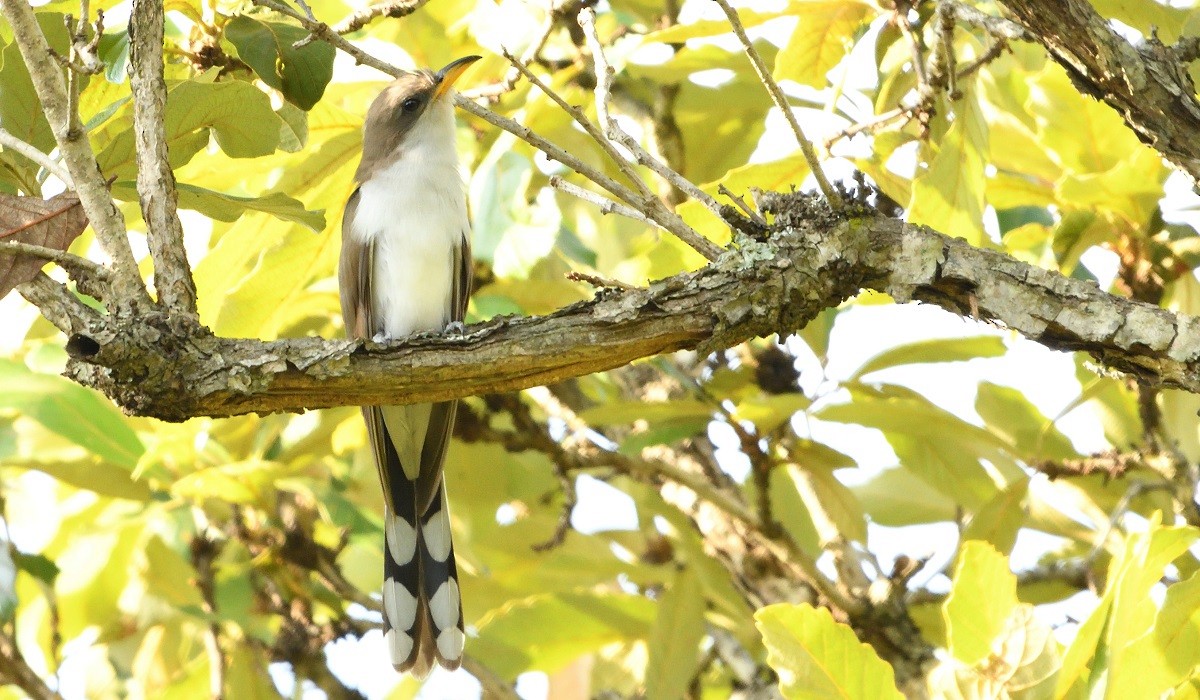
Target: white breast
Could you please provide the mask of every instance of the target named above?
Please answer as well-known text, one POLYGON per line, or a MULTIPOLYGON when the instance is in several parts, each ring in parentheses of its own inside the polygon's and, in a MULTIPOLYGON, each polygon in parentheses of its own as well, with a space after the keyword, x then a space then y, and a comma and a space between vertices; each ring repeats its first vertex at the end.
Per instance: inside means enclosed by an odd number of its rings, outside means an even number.
POLYGON ((455 249, 469 230, 464 184, 458 168, 452 106, 448 100, 436 100, 404 139, 399 158, 360 186, 360 198, 351 231, 361 242, 376 244, 372 302, 377 328, 385 337, 398 338, 420 331, 441 330, 450 322, 455 249))

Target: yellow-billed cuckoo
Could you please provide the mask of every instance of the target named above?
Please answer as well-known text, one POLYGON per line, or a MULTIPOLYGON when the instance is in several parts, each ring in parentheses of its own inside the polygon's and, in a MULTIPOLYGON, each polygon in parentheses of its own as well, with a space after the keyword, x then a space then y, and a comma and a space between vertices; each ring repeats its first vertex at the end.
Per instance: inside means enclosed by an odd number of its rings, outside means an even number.
MULTIPOLYGON (((364 126, 362 159, 355 176, 358 187, 347 203, 343 221, 339 276, 342 307, 347 333, 355 338, 393 339, 424 331, 440 331, 464 318, 471 278, 470 231, 465 192, 457 157, 451 87, 477 56, 455 60, 438 72, 423 70, 405 74, 386 87, 370 107, 364 126)), ((363 413, 383 488, 385 529, 383 605, 386 640, 395 669, 425 676, 435 660, 448 670, 460 666, 464 642, 463 623, 442 467, 455 417, 456 401, 433 404, 363 407, 363 413)))

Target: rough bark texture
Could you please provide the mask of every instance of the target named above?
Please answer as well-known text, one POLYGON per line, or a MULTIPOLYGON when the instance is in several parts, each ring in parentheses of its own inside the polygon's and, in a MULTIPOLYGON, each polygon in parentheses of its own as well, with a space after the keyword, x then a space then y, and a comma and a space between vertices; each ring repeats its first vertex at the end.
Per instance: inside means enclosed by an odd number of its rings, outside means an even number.
POLYGON ((634 291, 603 291, 592 301, 576 304, 547 317, 497 319, 468 328, 464 336, 424 336, 386 345, 309 338, 271 342, 218 338, 180 318, 151 315, 127 324, 74 334, 68 348, 74 357, 67 374, 78 382, 100 389, 129 412, 167 420, 365 404, 425 402, 530 387, 621 366, 639 358, 686 348, 706 352, 727 348, 754 337, 799 330, 817 313, 866 288, 888 293, 900 301, 918 300, 1009 327, 1053 349, 1087 351, 1105 365, 1136 375, 1143 382, 1200 392, 1200 320, 1104 293, 1097 286, 1023 263, 997 252, 978 249, 928 229, 865 212, 858 218, 840 219, 806 196, 774 195, 764 202, 776 212, 778 227, 767 241, 747 241, 700 271, 678 275, 634 291))
POLYGON ((1056 61, 1066 68, 1082 91, 1106 102, 1119 112, 1133 131, 1145 142, 1197 181, 1200 177, 1200 108, 1191 79, 1175 50, 1156 41, 1150 41, 1134 46, 1117 34, 1086 0, 1001 0, 1000 4, 1030 30, 1056 61))
POLYGON ((164 11, 162 2, 154 0, 134 0, 130 25, 131 45, 131 87, 134 98, 134 124, 138 170, 136 184, 155 270, 154 282, 159 302, 176 311, 195 314, 196 290, 185 252, 182 226, 177 213, 177 194, 175 177, 168 160, 164 121, 167 93, 163 72, 164 11))

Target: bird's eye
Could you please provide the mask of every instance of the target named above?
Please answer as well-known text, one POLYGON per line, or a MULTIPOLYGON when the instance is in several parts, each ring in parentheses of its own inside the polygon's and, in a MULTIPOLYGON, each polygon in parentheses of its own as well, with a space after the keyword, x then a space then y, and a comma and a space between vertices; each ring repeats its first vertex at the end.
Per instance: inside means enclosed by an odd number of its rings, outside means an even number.
POLYGON ((421 101, 416 97, 407 99, 402 103, 402 107, 405 112, 414 112, 421 106, 421 101))

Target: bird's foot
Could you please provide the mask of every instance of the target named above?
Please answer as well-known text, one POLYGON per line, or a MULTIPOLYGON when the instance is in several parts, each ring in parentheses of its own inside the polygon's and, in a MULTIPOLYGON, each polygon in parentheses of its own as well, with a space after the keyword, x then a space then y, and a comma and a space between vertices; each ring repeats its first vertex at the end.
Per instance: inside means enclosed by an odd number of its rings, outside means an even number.
POLYGON ((446 327, 443 332, 444 336, 461 336, 465 335, 466 326, 460 321, 451 321, 446 327))
POLYGON ((375 343, 382 344, 386 343, 391 339, 382 331, 372 336, 371 341, 375 343))

